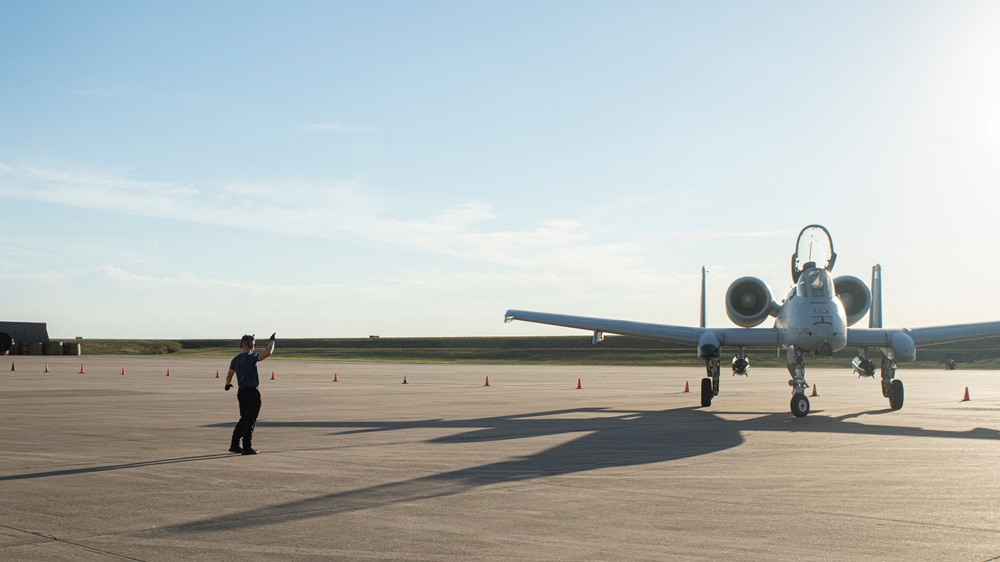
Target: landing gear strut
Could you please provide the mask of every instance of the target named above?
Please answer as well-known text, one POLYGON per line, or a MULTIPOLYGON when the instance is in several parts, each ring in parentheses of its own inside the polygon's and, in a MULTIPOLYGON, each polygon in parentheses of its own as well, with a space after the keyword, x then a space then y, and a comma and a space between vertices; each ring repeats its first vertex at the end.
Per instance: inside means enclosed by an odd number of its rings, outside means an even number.
POLYGON ((711 406, 712 399, 719 394, 720 376, 720 359, 717 357, 706 359, 706 366, 707 376, 702 379, 701 396, 701 401, 702 407, 707 407, 711 406))
POLYGON ((790 406, 791 411, 795 417, 804 417, 809 413, 810 409, 809 401, 804 392, 808 386, 804 374, 805 371, 802 353, 793 346, 789 345, 787 349, 788 367, 789 372, 792 378, 788 384, 793 388, 790 406))
POLYGON ((895 379, 896 366, 889 357, 883 356, 881 363, 881 379, 883 392, 883 396, 889 398, 890 406, 892 410, 898 410, 903 407, 904 397, 904 391, 902 381, 895 379))

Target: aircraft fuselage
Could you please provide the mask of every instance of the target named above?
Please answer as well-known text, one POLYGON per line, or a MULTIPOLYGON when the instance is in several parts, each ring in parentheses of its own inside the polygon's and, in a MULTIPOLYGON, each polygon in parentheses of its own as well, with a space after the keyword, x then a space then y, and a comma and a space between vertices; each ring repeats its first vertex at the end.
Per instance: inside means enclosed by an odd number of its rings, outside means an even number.
POLYGON ((812 268, 803 271, 794 289, 788 296, 778 312, 775 324, 782 348, 793 346, 800 351, 813 353, 822 356, 828 356, 847 347, 847 316, 843 305, 836 295, 834 284, 829 272, 819 268, 812 268))

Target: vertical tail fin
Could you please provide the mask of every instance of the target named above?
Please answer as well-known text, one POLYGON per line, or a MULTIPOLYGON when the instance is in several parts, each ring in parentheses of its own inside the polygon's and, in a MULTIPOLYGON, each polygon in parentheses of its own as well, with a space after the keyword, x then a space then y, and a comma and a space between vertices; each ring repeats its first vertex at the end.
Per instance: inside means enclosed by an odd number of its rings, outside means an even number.
POLYGON ((877 264, 872 267, 872 280, 871 284, 872 300, 872 304, 869 315, 869 328, 883 328, 882 309, 882 294, 881 271, 881 266, 877 264))
POLYGON ((706 274, 707 270, 703 265, 702 270, 701 290, 700 313, 700 322, 699 326, 702 328, 706 328, 706 274))

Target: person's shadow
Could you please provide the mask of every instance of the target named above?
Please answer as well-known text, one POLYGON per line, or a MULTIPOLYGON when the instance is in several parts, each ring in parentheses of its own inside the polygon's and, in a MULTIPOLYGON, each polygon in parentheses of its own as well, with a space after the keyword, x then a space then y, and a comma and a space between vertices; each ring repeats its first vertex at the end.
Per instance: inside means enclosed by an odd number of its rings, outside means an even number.
POLYGON ((831 418, 816 412, 806 418, 793 418, 790 413, 762 415, 733 422, 705 409, 688 407, 660 411, 619 411, 602 408, 584 408, 462 420, 344 422, 332 421, 298 422, 260 422, 260 426, 325 428, 336 429, 331 436, 363 432, 391 432, 417 428, 454 429, 455 433, 427 441, 431 443, 496 442, 529 437, 577 434, 581 436, 535 454, 376 486, 327 494, 165 528, 160 531, 187 533, 249 528, 275 523, 367 509, 377 506, 456 494, 492 484, 576 473, 611 467, 623 467, 666 462, 708 454, 736 447, 742 443, 744 431, 771 431, 797 433, 828 433, 974 439, 999 439, 998 430, 979 428, 961 432, 856 423, 848 420, 859 415, 888 413, 888 409, 831 418))

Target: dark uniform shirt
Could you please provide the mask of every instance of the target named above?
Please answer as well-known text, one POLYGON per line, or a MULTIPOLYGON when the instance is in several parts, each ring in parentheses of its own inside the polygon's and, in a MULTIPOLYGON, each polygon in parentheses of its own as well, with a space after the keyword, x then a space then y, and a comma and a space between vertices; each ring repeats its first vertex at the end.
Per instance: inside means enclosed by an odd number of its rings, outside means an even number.
POLYGON ((230 367, 236 374, 238 384, 240 388, 257 388, 259 385, 259 380, 257 367, 258 359, 258 352, 251 353, 242 353, 234 357, 231 362, 230 367))

